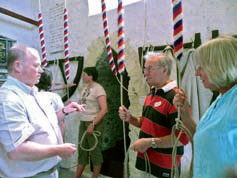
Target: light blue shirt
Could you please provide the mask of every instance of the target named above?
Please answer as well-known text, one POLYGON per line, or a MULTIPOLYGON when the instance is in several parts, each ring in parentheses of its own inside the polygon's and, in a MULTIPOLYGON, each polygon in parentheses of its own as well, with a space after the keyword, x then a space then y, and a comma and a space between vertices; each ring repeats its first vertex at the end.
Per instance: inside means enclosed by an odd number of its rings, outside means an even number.
POLYGON ((224 172, 232 166, 237 165, 237 87, 236 85, 223 95, 219 95, 218 97, 203 116, 197 128, 196 132, 194 136, 194 174, 193 178, 225 178, 224 172))
POLYGON ((39 93, 32 88, 26 85, 14 78, 9 75, 7 80, 0 89, 0 177, 6 178, 19 178, 32 176, 40 172, 46 171, 58 164, 61 158, 57 156, 42 160, 33 162, 27 161, 15 161, 11 160, 7 157, 7 153, 13 150, 26 140, 27 140, 41 144, 53 145, 62 143, 62 138, 58 124, 57 117, 53 108, 50 103, 50 101, 38 96, 39 93))
POLYGON ((60 110, 64 107, 64 103, 63 103, 61 98, 60 95, 59 95, 56 93, 51 92, 47 91, 41 91, 40 90, 39 95, 42 95, 39 97, 43 96, 41 97, 47 97, 44 99, 49 99, 50 101, 51 106, 54 108, 55 112, 59 111, 60 110))

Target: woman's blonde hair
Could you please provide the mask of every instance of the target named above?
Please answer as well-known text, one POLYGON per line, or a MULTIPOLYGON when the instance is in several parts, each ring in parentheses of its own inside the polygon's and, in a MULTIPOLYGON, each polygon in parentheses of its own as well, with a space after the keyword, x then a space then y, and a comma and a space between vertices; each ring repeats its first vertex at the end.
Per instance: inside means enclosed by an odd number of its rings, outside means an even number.
POLYGON ((197 64, 207 72, 207 76, 210 82, 218 88, 226 87, 227 86, 236 83, 237 79, 237 39, 231 36, 221 36, 219 37, 211 40, 207 42, 202 45, 195 51, 194 56, 195 59, 197 64))

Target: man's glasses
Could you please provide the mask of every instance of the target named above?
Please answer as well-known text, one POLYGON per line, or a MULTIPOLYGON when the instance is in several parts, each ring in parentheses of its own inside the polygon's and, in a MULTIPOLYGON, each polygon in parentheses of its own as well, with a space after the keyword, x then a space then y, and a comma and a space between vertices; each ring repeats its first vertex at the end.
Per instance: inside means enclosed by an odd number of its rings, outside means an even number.
POLYGON ((147 66, 149 67, 144 67, 143 70, 145 72, 150 72, 160 68, 160 66, 147 66))

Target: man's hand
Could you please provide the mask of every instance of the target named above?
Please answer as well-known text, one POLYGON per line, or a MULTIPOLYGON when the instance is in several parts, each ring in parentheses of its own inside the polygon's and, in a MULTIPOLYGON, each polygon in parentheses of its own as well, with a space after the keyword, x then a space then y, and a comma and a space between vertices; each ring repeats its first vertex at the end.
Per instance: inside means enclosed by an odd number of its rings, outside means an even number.
POLYGON ((129 111, 126 107, 122 105, 122 106, 119 107, 119 111, 117 112, 119 112, 119 116, 121 120, 123 120, 127 122, 129 122, 131 116, 129 111))
POLYGON ((143 153, 146 152, 147 149, 151 147, 151 138, 142 138, 137 140, 132 144, 130 145, 130 149, 134 150, 134 151, 143 153))
POLYGON ((59 145, 59 146, 58 157, 59 155, 62 159, 66 159, 71 157, 76 151, 77 150, 75 144, 67 143, 59 145))
POLYGON ((69 102, 64 108, 64 112, 67 113, 71 113, 76 111, 80 112, 84 112, 85 110, 84 105, 81 105, 75 102, 69 102))

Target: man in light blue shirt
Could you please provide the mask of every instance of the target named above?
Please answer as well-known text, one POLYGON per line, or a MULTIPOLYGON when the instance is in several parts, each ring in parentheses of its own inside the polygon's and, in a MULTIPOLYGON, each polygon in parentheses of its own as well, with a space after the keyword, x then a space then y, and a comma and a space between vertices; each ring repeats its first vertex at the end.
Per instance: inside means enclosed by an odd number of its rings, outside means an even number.
MULTIPOLYGON (((75 153, 76 149, 75 145, 70 143, 63 143, 62 138, 58 124, 57 116, 49 101, 39 95, 37 89, 34 85, 38 83, 42 72, 40 57, 38 53, 35 49, 22 45, 18 45, 11 48, 9 51, 7 62, 9 75, 5 83, 0 87, 0 170, 0 177, 5 178, 19 178, 26 177, 49 178, 58 178, 58 173, 56 168, 61 159, 69 158, 75 153)), ((83 111, 83 107, 73 102, 61 110, 61 114, 66 114, 75 111, 83 111)))

